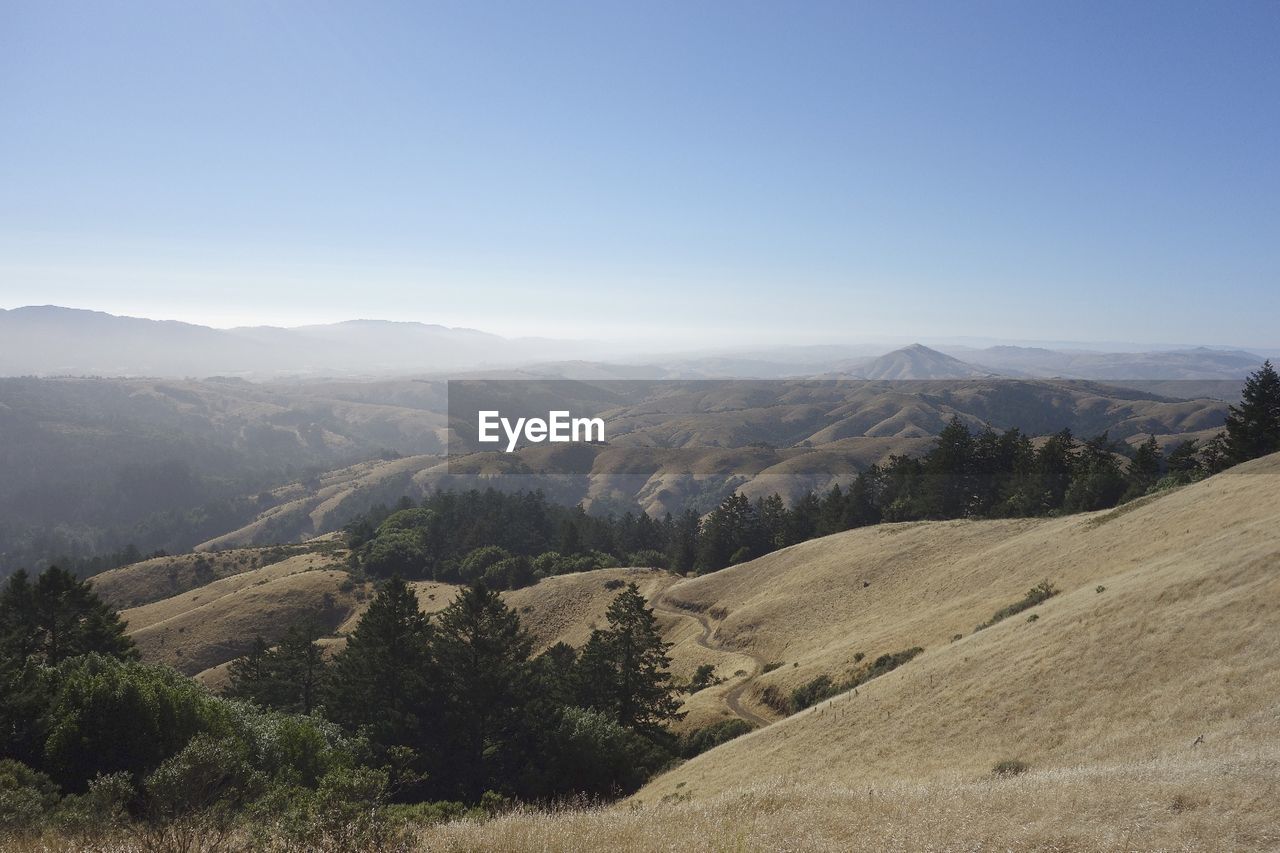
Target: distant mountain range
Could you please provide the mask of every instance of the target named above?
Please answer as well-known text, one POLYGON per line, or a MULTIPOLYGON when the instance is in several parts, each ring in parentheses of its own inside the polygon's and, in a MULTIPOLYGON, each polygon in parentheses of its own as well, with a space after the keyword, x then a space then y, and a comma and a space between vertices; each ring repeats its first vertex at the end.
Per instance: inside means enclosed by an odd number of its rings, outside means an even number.
POLYGON ((423 323, 363 320, 288 328, 266 326, 218 329, 188 323, 123 317, 95 311, 48 306, 0 310, 0 376, 210 377, 222 375, 254 379, 449 375, 499 370, 502 375, 594 379, 800 378, 821 377, 896 380, 972 379, 999 376, 1014 378, 1063 378, 1116 381, 1240 380, 1262 362, 1262 356, 1247 351, 1200 348, 1148 352, 1101 352, 1016 346, 930 348, 919 343, 889 352, 870 344, 750 349, 737 353, 657 355, 631 360, 612 358, 601 343, 540 338, 507 338, 475 330, 423 323))
POLYGON ((123 317, 100 312, 51 306, 34 306, 0 311, 0 375, 79 375, 180 377, 236 375, 258 378, 288 376, 347 376, 428 373, 464 368, 513 365, 586 355, 588 344, 535 338, 511 339, 474 330, 411 322, 364 320, 290 328, 250 327, 221 330, 188 323, 123 317))

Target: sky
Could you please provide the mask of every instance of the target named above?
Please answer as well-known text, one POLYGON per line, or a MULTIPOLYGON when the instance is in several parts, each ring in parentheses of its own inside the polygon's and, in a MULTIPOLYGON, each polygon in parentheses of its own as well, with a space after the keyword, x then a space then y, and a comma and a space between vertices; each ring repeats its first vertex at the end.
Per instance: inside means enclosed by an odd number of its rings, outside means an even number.
POLYGON ((673 2, 158 2, 0 1, 0 308, 46 303, 223 326, 381 318, 461 325, 504 334, 642 341, 683 346, 953 337, 1280 346, 1280 2, 673 2))

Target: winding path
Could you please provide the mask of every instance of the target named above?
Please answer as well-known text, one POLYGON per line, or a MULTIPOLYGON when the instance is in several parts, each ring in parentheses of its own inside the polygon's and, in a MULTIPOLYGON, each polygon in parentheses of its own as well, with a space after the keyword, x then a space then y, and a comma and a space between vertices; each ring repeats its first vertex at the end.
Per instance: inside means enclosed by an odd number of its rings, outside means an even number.
POLYGON ((753 670, 727 690, 724 695, 724 701, 731 713, 757 727, 769 725, 771 721, 756 713, 743 705, 741 699, 750 683, 763 670, 763 661, 748 653, 725 648, 715 643, 712 637, 715 628, 704 614, 674 606, 668 602, 663 594, 658 594, 651 604, 655 610, 672 615, 696 620, 701 628, 701 634, 694 639, 696 643, 707 650, 720 653, 742 655, 752 660, 753 670))

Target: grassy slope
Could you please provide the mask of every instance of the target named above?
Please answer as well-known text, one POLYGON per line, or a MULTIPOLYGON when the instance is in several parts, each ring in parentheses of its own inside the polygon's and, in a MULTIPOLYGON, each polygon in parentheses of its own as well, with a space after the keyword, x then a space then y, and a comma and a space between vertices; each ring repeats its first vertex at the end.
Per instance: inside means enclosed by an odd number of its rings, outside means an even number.
POLYGON ((919 643, 927 652, 902 668, 832 700, 719 747, 661 776, 623 806, 599 810, 523 811, 483 824, 457 823, 421 831, 424 850, 681 850, 1278 849, 1280 832, 1274 806, 1280 790, 1280 455, 1116 511, 1052 520, 898 525, 831 536, 726 571, 668 587, 669 597, 729 609, 716 626, 720 638, 757 657, 788 663, 763 678, 788 687, 821 672, 841 673, 855 648, 873 655, 919 643), (978 633, 972 628, 1047 576, 1064 591, 1058 597, 978 633), (1004 758, 1024 759, 1033 769, 1015 778, 993 778, 991 765, 1004 758))
MULTIPOLYGON (((454 825, 424 833, 426 849, 591 849, 605 841, 618 849, 719 849, 718 837, 745 849, 1015 847, 1272 848, 1280 837, 1270 804, 1280 792, 1280 468, 1279 456, 1250 463, 1199 484, 1105 512, 1059 519, 886 525, 815 540, 712 575, 685 581, 638 570, 607 570, 554 579, 507 595, 541 648, 559 640, 581 644, 613 596, 605 581, 637 578, 658 611, 679 674, 687 676, 700 661, 712 662, 729 682, 693 696, 685 707, 698 725, 726 714, 723 695, 766 660, 784 665, 750 680, 739 700, 767 718, 778 715, 752 699, 769 683, 785 691, 820 674, 842 675, 860 650, 870 657, 920 644, 926 653, 885 677, 704 754, 655 780, 621 810, 515 815, 480 826, 454 825), (1054 599, 978 633, 973 628, 1046 577, 1063 591, 1054 599), (1029 762, 1031 773, 1011 780, 991 779, 991 766, 1005 757, 1029 762), (710 625, 710 649, 704 647, 699 616, 710 625)), ((229 637, 251 637, 313 610, 341 576, 329 571, 290 572, 287 561, 129 612, 145 654, 193 671, 188 655, 227 656, 229 637), (177 657, 173 641, 191 649, 177 657)), ((418 591, 426 609, 437 609, 453 597, 451 585, 422 583, 418 591)), ((332 624, 338 632, 352 628, 360 602, 343 600, 332 624)))
POLYGON ((872 655, 920 644, 927 652, 900 670, 797 716, 706 754, 655 781, 638 796, 649 801, 674 792, 713 795, 774 776, 840 785, 983 774, 1000 758, 1020 758, 1039 768, 1148 759, 1184 751, 1203 732, 1207 757, 1274 734, 1280 680, 1280 459, 1272 456, 1202 483, 1111 512, 1044 521, 919 523, 856 531, 802 545, 746 565, 674 586, 668 596, 715 603, 730 610, 719 631, 723 639, 764 658, 801 662, 764 676, 788 688, 821 672, 840 673, 856 649, 872 655), (974 635, 973 626, 1047 576, 1064 592, 1036 608, 1037 622, 1021 614, 974 635))
POLYGON ((349 587, 347 573, 336 567, 329 555, 302 554, 268 566, 236 574, 181 594, 121 612, 145 661, 166 663, 192 676, 247 652, 258 634, 274 643, 290 625, 314 617, 325 629, 332 630, 345 621, 358 605, 357 596, 366 593, 361 586, 349 587))

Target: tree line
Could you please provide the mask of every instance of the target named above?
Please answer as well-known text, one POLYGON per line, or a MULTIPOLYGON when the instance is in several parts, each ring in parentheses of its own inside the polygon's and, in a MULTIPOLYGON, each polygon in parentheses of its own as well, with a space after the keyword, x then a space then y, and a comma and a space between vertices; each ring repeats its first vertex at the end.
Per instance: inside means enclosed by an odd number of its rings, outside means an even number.
POLYGON ((788 506, 778 494, 752 500, 735 492, 704 517, 693 510, 658 520, 641 511, 593 517, 581 507, 554 506, 541 492, 502 493, 496 489, 436 492, 417 504, 405 497, 395 508, 379 507, 347 526, 346 535, 357 565, 374 576, 401 575, 466 583, 481 579, 498 588, 517 588, 551 575, 626 564, 664 567, 681 573, 714 571, 813 538, 882 522, 971 518, 1030 517, 1104 509, 1171 485, 1185 484, 1280 448, 1280 380, 1268 360, 1245 384, 1240 405, 1230 407, 1224 431, 1210 441, 1185 440, 1164 453, 1153 435, 1134 449, 1103 434, 1081 441, 1067 429, 1036 440, 1018 429, 973 431, 956 416, 941 432, 932 448, 921 456, 895 455, 822 494, 810 492, 788 506))

